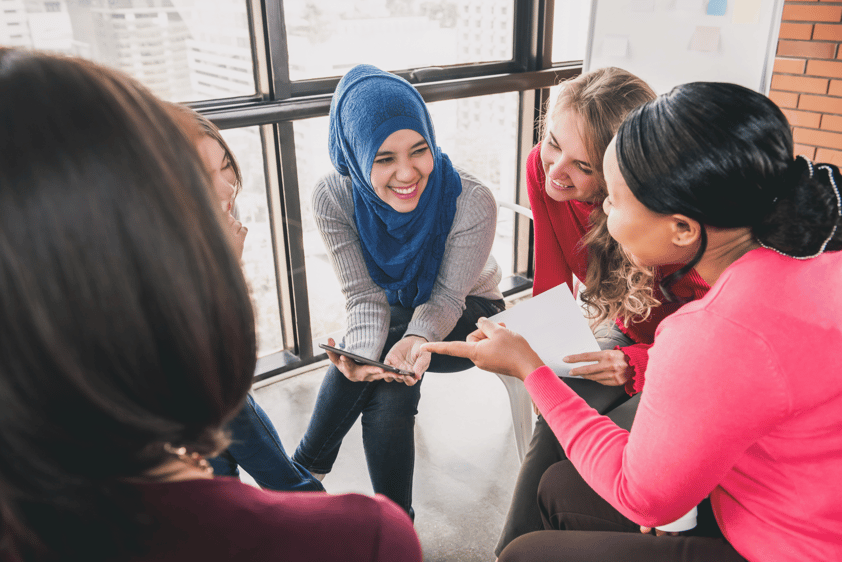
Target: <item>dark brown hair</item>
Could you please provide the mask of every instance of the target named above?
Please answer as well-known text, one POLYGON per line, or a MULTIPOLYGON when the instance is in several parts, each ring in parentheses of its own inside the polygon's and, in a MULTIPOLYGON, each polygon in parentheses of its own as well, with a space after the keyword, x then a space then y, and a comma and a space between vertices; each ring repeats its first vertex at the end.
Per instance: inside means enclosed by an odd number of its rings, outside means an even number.
POLYGON ((245 280, 224 234, 199 156, 162 103, 129 77, 86 61, 23 50, 0 49, 0 333, 0 482, 0 532, 3 548, 20 560, 104 560, 140 541, 129 482, 172 458, 163 445, 183 446, 202 455, 213 454, 226 444, 219 428, 238 410, 251 383, 256 359, 254 318, 245 280))

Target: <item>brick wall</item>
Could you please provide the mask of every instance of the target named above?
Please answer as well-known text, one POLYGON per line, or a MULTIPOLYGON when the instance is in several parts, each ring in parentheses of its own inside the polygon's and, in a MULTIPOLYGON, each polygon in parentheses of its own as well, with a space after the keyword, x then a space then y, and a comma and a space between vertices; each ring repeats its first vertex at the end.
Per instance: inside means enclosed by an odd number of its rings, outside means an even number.
POLYGON ((769 97, 782 109, 793 127, 796 154, 801 154, 815 160, 829 162, 842 166, 842 46, 842 1, 786 0, 783 10, 780 32, 769 97))

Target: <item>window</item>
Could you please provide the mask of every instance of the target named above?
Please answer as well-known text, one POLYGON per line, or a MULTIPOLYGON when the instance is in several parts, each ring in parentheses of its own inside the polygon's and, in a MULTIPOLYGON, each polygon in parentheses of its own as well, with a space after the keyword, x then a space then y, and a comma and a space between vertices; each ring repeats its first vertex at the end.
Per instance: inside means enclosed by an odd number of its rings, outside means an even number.
MULTIPOLYGON (((258 378, 294 369, 322 357, 313 341, 344 329, 344 299, 312 216, 310 195, 318 177, 332 170, 327 147, 327 113, 336 78, 359 63, 370 63, 414 80, 428 100, 439 144, 455 164, 474 174, 489 186, 499 200, 527 203, 522 178, 523 159, 533 142, 536 110, 554 80, 575 75, 578 68, 539 69, 532 39, 545 26, 538 3, 527 0, 458 0, 450 3, 419 0, 107 0, 75 0, 71 2, 43 2, 45 10, 61 12, 61 51, 88 57, 134 75, 162 99, 190 103, 219 124, 245 175, 236 211, 249 229, 243 256, 244 270, 255 305, 259 349, 258 378), (515 19, 530 24, 515 26, 515 19)), ((508 211, 501 211, 493 250, 504 276, 529 273, 528 230, 508 211)), ((581 59, 587 25, 569 23, 589 11, 581 0, 555 0, 554 62, 581 59), (582 40, 570 38, 570 29, 582 34, 582 40)), ((26 29, 27 13, 7 8, 4 13, 20 14, 20 28, 26 29)), ((20 34, 11 38, 31 44, 42 39, 20 34)))
MULTIPOLYGON (((250 41, 236 42, 235 37, 249 37, 248 0, 181 0, 177 2, 154 0, 113 0, 93 2, 79 0, 72 3, 72 14, 64 12, 65 18, 47 30, 42 24, 37 27, 42 32, 36 33, 34 27, 31 47, 42 48, 89 57, 124 71, 147 84, 155 94, 169 101, 184 102, 255 95, 254 66, 250 41), (164 60, 141 53, 122 53, 117 45, 135 45, 156 41, 168 46, 164 60), (156 65, 168 77, 162 81, 149 79, 149 75, 137 69, 156 65), (212 67, 217 79, 210 83, 199 80, 199 75, 212 67)), ((62 2, 43 2, 45 12, 62 12, 62 2)), ((7 25, 22 25, 19 21, 7 25)))
POLYGON ((553 62, 559 62, 584 59, 590 19, 591 1, 575 0, 556 0, 554 7, 554 15, 552 51, 553 62))
MULTIPOLYGON (((385 69, 403 69, 511 59, 512 55, 511 47, 501 58, 482 57, 476 50, 467 59, 460 49, 461 33, 469 26, 478 28, 492 25, 474 17, 457 17, 457 4, 448 2, 433 3, 422 0, 409 0, 401 2, 384 2, 380 0, 361 0, 354 2, 334 2, 329 9, 323 3, 313 1, 285 3, 284 7, 290 60, 295 66, 295 72, 291 69, 291 80, 299 80, 335 76, 337 65, 349 68, 359 63, 370 63, 385 69)), ((466 15, 473 6, 473 13, 480 14, 486 1, 468 0, 462 8, 466 15)), ((512 5, 513 0, 494 0, 495 4, 512 5)), ((514 22, 508 21, 508 28, 512 27, 514 22)))
POLYGON ((257 127, 221 131, 223 136, 237 159, 243 175, 243 187, 236 201, 236 208, 239 218, 249 229, 245 242, 243 256, 244 272, 250 287, 255 310, 258 338, 258 355, 263 356, 282 350, 284 341, 280 320, 281 316, 269 212, 266 194, 267 188, 264 168, 261 130, 257 127))

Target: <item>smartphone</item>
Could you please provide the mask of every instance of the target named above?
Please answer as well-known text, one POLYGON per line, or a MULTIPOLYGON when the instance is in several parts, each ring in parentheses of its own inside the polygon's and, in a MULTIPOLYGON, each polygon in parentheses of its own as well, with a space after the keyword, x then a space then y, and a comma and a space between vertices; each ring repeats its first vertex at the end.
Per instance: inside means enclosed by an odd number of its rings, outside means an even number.
POLYGON ((414 377, 414 373, 409 371, 403 370, 387 364, 364 357, 337 347, 330 346, 321 342, 318 346, 323 349, 348 357, 357 363, 379 367, 387 371, 406 376, 410 376, 414 377))

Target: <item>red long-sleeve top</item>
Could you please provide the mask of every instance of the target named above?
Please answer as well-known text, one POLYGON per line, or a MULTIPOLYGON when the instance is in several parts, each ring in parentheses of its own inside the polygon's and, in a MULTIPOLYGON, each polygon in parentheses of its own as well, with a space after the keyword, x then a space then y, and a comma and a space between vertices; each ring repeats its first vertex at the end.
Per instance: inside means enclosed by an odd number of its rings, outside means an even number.
MULTIPOLYGON (((597 204, 574 201, 557 202, 546 195, 545 176, 540 156, 540 143, 531 150, 527 162, 527 178, 528 194, 534 219, 535 257, 535 270, 532 295, 537 295, 562 283, 567 283, 573 292, 573 275, 583 281, 587 272, 588 254, 581 241, 592 225, 589 218, 597 204)), ((679 308, 682 304, 666 302, 660 290, 658 281, 681 267, 681 265, 656 267, 654 285, 654 296, 664 304, 653 309, 647 320, 625 323, 620 319, 616 319, 617 326, 637 344, 618 348, 624 352, 634 370, 634 377, 625 385, 628 394, 634 394, 643 389, 648 358, 648 351, 654 340, 655 330, 660 322, 679 308)), ((671 287, 674 294, 687 302, 700 299, 710 288, 694 269, 671 287)))

